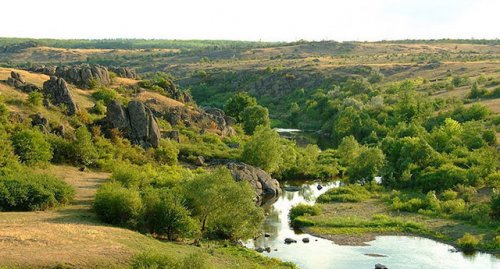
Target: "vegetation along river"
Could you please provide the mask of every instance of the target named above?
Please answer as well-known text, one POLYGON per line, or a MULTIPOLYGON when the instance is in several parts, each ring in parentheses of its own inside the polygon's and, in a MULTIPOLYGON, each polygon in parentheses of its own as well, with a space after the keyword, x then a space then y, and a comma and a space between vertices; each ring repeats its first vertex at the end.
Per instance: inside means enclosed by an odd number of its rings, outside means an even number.
POLYGON ((289 224, 288 215, 292 206, 301 203, 313 204, 318 196, 331 188, 338 187, 339 182, 321 183, 322 189, 318 191, 317 182, 309 181, 305 182, 283 182, 284 191, 274 203, 267 205, 266 210, 268 214, 263 227, 263 235, 245 245, 250 248, 268 248, 271 252, 263 251, 264 255, 296 263, 300 268, 321 269, 333 268, 338 269, 350 269, 373 268, 375 264, 380 263, 391 269, 403 268, 416 269, 424 268, 447 269, 467 268, 488 269, 500 269, 500 260, 492 255, 484 253, 477 253, 473 255, 466 255, 460 252, 456 252, 452 246, 429 239, 415 236, 377 236, 375 240, 368 242, 366 246, 346 246, 338 245, 328 240, 295 231, 289 224), (285 244, 285 238, 295 239, 298 243, 285 244), (309 238, 309 243, 303 243, 302 238, 309 238))

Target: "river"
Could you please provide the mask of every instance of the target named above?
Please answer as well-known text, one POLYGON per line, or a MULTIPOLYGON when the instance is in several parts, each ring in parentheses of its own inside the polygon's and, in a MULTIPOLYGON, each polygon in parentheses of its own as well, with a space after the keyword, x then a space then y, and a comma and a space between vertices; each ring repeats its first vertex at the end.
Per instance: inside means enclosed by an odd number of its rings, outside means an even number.
POLYGON ((454 247, 430 239, 414 236, 378 236, 374 241, 368 242, 368 246, 343 246, 335 244, 331 241, 295 231, 289 226, 288 215, 290 208, 299 203, 305 203, 312 204, 318 196, 327 190, 338 186, 339 182, 321 183, 324 189, 318 190, 315 182, 285 182, 281 184, 285 189, 276 202, 266 207, 267 216, 263 228, 263 233, 268 233, 269 237, 262 236, 247 243, 246 246, 250 248, 269 247, 271 251, 262 253, 264 255, 296 263, 300 268, 309 269, 353 269, 374 268, 377 263, 383 264, 390 269, 406 268, 413 269, 457 269, 461 268, 474 269, 500 269, 500 260, 493 255, 482 253, 477 253, 473 255, 464 255, 463 253, 450 251, 454 247), (298 243, 287 244, 284 243, 285 238, 294 238, 298 243), (299 191, 286 191, 291 186, 299 187, 299 191), (384 255, 384 257, 373 257, 366 254, 384 255), (309 243, 301 242, 306 237, 310 239, 309 243))

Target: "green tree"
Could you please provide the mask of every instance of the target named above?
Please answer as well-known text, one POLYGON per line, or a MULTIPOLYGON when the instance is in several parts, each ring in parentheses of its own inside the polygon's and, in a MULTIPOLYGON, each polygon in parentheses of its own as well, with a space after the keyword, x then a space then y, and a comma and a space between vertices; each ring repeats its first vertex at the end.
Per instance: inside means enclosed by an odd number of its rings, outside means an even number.
POLYGON ((347 136, 342 139, 342 141, 339 146, 337 151, 339 159, 339 162, 342 166, 347 167, 352 163, 359 154, 360 152, 360 147, 361 147, 357 140, 352 136, 347 136))
POLYGON ((379 171, 383 166, 385 157, 383 153, 380 149, 376 148, 371 148, 363 147, 360 152, 360 153, 349 166, 347 171, 349 176, 349 180, 354 183, 355 182, 367 183, 373 180, 375 176, 379 175, 379 171))
POLYGON ((228 169, 220 168, 211 172, 198 175, 194 180, 190 181, 185 184, 184 194, 188 206, 200 223, 202 234, 208 236, 219 238, 235 239, 246 239, 254 237, 259 231, 264 218, 263 209, 257 206, 254 201, 255 193, 249 183, 245 181, 236 182, 232 177, 228 169))
POLYGON ((164 189, 150 189, 145 192, 143 200, 144 208, 144 213, 143 217, 144 224, 149 231, 155 234, 164 235, 170 240, 174 240, 179 237, 190 236, 198 230, 196 223, 190 216, 190 212, 182 205, 181 197, 173 194, 172 190, 164 189))
POLYGON ((14 147, 15 154, 19 156, 21 162, 25 163, 29 165, 42 164, 47 162, 51 160, 53 155, 50 144, 46 141, 44 135, 40 131, 36 130, 24 130, 18 132, 12 136, 11 140, 14 147))
POLYGON ((108 223, 129 226, 135 226, 137 223, 141 213, 142 207, 142 203, 140 195, 137 190, 127 189, 117 182, 110 182, 104 184, 97 190, 93 206, 98 216, 104 221, 108 223))
POLYGON ((283 146, 278 133, 267 127, 259 126, 248 142, 243 146, 242 158, 243 162, 259 167, 266 171, 271 173, 277 171, 282 163, 283 159, 282 155, 283 153, 283 146))
POLYGON ((252 135, 258 126, 269 126, 270 124, 269 114, 268 109, 259 105, 254 106, 246 107, 241 114, 241 116, 245 133, 252 135))
POLYGON ((75 133, 76 139, 73 143, 74 155, 75 161, 81 164, 86 165, 92 165, 96 161, 98 157, 98 153, 96 149, 92 140, 91 135, 86 126, 82 126, 77 129, 75 133))
POLYGON ((257 105, 257 102, 255 98, 249 95, 245 92, 239 92, 230 97, 224 106, 224 110, 226 114, 230 116, 235 118, 236 120, 241 121, 242 119, 242 113, 245 109, 245 108, 257 105))

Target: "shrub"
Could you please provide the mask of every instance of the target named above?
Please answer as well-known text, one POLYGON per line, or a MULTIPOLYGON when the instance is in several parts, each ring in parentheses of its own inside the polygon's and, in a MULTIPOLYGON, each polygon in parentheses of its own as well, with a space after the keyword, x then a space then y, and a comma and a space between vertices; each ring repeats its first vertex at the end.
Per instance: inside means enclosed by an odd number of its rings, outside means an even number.
POLYGON ((74 189, 65 182, 55 177, 44 174, 36 174, 26 171, 19 171, 0 177, 0 211, 31 211, 42 210, 61 205, 66 204, 72 200, 74 195, 74 189))
POLYGON ((454 200, 458 197, 458 193, 454 191, 449 189, 449 190, 444 191, 441 195, 443 200, 446 201, 450 200, 454 200))
POLYGON ((395 197, 394 199, 393 197, 391 208, 394 210, 400 210, 410 212, 417 212, 422 209, 425 209, 426 207, 425 203, 422 199, 418 198, 414 198, 407 200, 409 201, 402 202, 399 197, 395 197))
POLYGON ((98 100, 95 104, 90 110, 89 112, 94 114, 101 115, 105 114, 106 112, 106 108, 105 104, 103 100, 98 100))
POLYGON ((442 202, 441 205, 442 211, 445 213, 456 215, 462 214, 464 211, 466 207, 464 200, 460 199, 455 199, 457 200, 450 200, 442 202))
POLYGON ((491 217, 494 219, 500 220, 500 193, 497 192, 492 196, 491 201, 491 217))
POLYGON ((174 143, 168 140, 162 140, 159 147, 156 149, 154 155, 157 162, 163 165, 173 165, 177 164, 179 150, 174 143))
POLYGON ((249 141, 244 146, 241 159, 246 163, 257 166, 266 171, 271 173, 279 169, 282 162, 283 147, 278 133, 266 127, 259 127, 249 141))
POLYGON ((246 107, 241 114, 243 125, 244 132, 252 136, 258 126, 263 126, 268 127, 270 124, 269 114, 268 109, 259 105, 254 106, 246 107))
POLYGON ((232 240, 253 238, 258 232, 264 218, 262 208, 256 206, 254 199, 256 194, 247 181, 236 182, 232 177, 228 169, 221 168, 211 172, 200 174, 192 180, 184 184, 184 194, 188 206, 200 223, 202 233, 207 236, 217 238, 234 239, 232 240))
POLYGON ((74 160, 78 163, 85 165, 90 165, 96 162, 98 157, 98 153, 95 147, 91 138, 91 135, 86 126, 82 126, 77 129, 75 133, 76 139, 73 143, 74 156, 74 160))
POLYGON ((125 188, 117 182, 110 182, 102 185, 97 191, 95 198, 94 205, 93 205, 96 212, 100 219, 107 223, 128 226, 135 226, 141 213, 142 205, 141 198, 138 191, 125 188))
POLYGON ((43 94, 38 91, 33 91, 29 93, 28 98, 28 104, 32 105, 33 106, 38 107, 42 105, 43 103, 43 94))
POLYGON ((40 131, 36 130, 23 130, 13 135, 11 139, 13 144, 16 155, 18 155, 21 161, 29 165, 44 163, 49 162, 52 158, 52 151, 49 143, 45 139, 43 135, 40 131))
POLYGON ((335 202, 360 202, 370 198, 370 194, 368 190, 367 190, 362 186, 358 184, 354 184, 352 185, 344 186, 336 188, 332 188, 323 194, 318 197, 317 201, 322 203, 335 202))
POLYGON ((154 234, 166 236, 169 240, 173 240, 182 237, 190 235, 197 231, 196 223, 194 221, 190 216, 190 212, 185 208, 181 202, 181 198, 173 194, 171 190, 163 189, 158 190, 154 189, 149 189, 143 197, 144 210, 143 221, 147 229, 154 234))
POLYGON ((92 94, 92 97, 98 101, 100 100, 104 102, 104 104, 107 104, 114 100, 118 98, 118 94, 115 90, 108 88, 101 88, 97 90, 92 94))
POLYGON ((465 233, 462 238, 458 239, 457 242, 458 246, 465 252, 471 252, 475 251, 481 242, 482 239, 481 236, 475 236, 469 233, 465 233))
POLYGON ((298 217, 303 216, 315 216, 321 214, 321 207, 318 205, 311 205, 303 204, 301 203, 291 208, 289 215, 291 222, 294 227, 304 226, 304 221, 300 221, 300 225, 299 226, 299 222, 295 222, 298 217))

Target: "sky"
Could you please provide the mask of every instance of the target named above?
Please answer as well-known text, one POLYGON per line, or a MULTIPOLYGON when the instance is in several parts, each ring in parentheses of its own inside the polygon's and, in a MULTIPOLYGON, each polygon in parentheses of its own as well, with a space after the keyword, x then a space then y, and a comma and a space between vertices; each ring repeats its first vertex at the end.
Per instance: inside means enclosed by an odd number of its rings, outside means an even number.
POLYGON ((82 1, 60 0, 14 0, 1 3, 0 36, 6 37, 61 38, 69 39, 74 38, 94 39, 113 38, 183 39, 208 39, 280 41, 314 40, 367 41, 405 39, 425 39, 456 38, 495 39, 500 38, 500 0, 250 0, 108 0, 88 0, 82 1))

